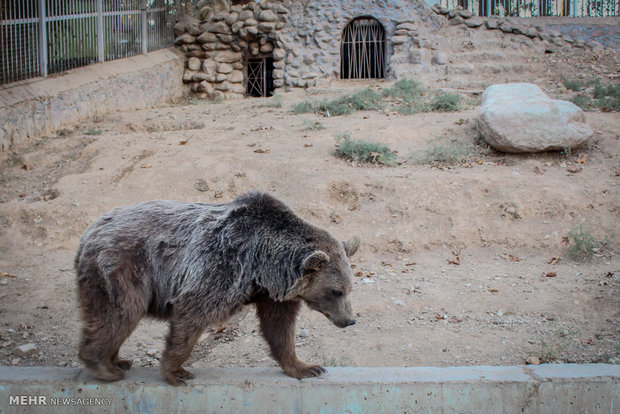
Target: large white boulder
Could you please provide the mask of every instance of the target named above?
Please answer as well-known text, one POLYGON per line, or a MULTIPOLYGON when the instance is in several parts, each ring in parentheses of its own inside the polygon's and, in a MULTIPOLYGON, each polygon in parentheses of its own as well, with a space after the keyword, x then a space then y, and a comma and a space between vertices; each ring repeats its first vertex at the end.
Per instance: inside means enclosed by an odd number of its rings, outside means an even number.
POLYGON ((501 151, 514 153, 533 152, 574 148, 584 143, 592 136, 592 132, 588 125, 583 111, 571 102, 551 99, 537 85, 525 83, 513 83, 492 85, 485 90, 482 96, 482 105, 479 111, 477 122, 478 129, 482 137, 494 148, 501 151))

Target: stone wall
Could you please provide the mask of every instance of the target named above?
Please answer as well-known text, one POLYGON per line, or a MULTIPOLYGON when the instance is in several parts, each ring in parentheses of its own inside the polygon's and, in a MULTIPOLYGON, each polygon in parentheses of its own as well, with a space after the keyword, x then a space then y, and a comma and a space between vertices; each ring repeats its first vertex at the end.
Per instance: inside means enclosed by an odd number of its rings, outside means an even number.
POLYGON ((521 19, 532 25, 539 25, 545 27, 548 31, 558 33, 565 39, 574 40, 581 39, 586 43, 591 40, 596 41, 605 46, 614 49, 620 49, 620 17, 588 18, 548 17, 535 17, 521 19))
POLYGON ((6 85, 0 88, 0 148, 5 150, 29 137, 43 134, 96 115, 114 111, 123 111, 161 105, 178 98, 186 92, 180 78, 183 69, 185 58, 174 49, 165 49, 145 55, 98 64, 72 70, 65 74, 6 85))
POLYGON ((274 87, 312 87, 340 78, 341 44, 343 29, 357 17, 372 17, 381 23, 386 34, 385 74, 387 79, 413 78, 426 82, 438 82, 444 86, 466 84, 464 79, 457 79, 460 75, 469 76, 471 84, 474 74, 487 83, 492 80, 484 71, 490 68, 493 81, 516 80, 515 75, 539 69, 537 56, 573 48, 600 48, 616 44, 618 18, 602 19, 531 18, 480 18, 465 10, 450 10, 437 6, 429 7, 419 0, 334 0, 301 1, 269 0, 228 7, 225 0, 202 7, 200 15, 204 20, 189 17, 175 25, 176 43, 187 57, 183 80, 198 97, 211 99, 241 97, 246 93, 247 59, 272 56, 274 87))
POLYGON ((252 2, 215 13, 209 20, 186 19, 175 26, 176 42, 188 58, 183 80, 200 96, 213 99, 244 96, 245 60, 257 56, 272 56, 274 60, 274 86, 308 87, 339 77, 340 65, 340 44, 342 32, 348 23, 356 17, 367 16, 373 17, 383 25, 386 37, 387 56, 386 73, 389 78, 422 73, 432 64, 430 51, 440 40, 439 30, 445 23, 443 18, 434 14, 424 3, 414 0, 344 1, 307 1, 273 0, 259 3, 252 2))
MULTIPOLYGON (((505 34, 521 36, 542 41, 549 53, 561 48, 565 49, 576 48, 586 48, 599 49, 605 46, 598 41, 593 36, 588 36, 585 27, 587 26, 590 34, 599 34, 593 28, 593 24, 585 25, 583 31, 574 32, 575 18, 531 18, 499 17, 495 16, 484 18, 473 16, 470 11, 461 9, 451 10, 436 5, 431 7, 434 12, 447 18, 449 26, 464 25, 471 29, 476 29, 484 23, 486 29, 499 31, 505 34), (563 30, 557 30, 557 26, 563 28, 563 30), (578 35, 583 33, 583 37, 578 35)), ((596 38, 603 38, 601 35, 596 38)))

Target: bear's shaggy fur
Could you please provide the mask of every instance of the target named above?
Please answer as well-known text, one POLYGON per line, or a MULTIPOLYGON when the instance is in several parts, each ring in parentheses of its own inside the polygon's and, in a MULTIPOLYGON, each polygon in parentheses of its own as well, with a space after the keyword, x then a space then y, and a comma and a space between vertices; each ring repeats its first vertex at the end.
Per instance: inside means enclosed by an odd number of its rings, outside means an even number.
POLYGON ((316 376, 326 371, 320 366, 306 364, 297 359, 294 347, 295 321, 301 302, 322 313, 340 328, 355 324, 348 296, 353 282, 348 258, 359 248, 359 238, 341 244, 325 231, 310 224, 296 215, 283 203, 267 194, 249 193, 227 204, 216 205, 170 201, 151 201, 110 211, 98 219, 82 236, 75 260, 78 296, 83 318, 83 326, 79 357, 96 378, 109 381, 121 379, 132 362, 119 359, 119 348, 144 316, 148 316, 169 321, 169 331, 161 361, 161 371, 166 380, 177 386, 194 377, 182 367, 198 339, 207 327, 223 323, 244 305, 254 302, 263 335, 270 346, 272 355, 287 374, 296 378, 316 376))

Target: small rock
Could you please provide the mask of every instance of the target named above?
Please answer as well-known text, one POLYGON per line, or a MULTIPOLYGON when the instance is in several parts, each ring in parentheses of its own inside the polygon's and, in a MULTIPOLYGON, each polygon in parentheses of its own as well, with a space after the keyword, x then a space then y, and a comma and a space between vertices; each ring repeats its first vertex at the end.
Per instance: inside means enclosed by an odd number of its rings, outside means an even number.
POLYGON ((277 20, 277 16, 273 11, 269 10, 265 10, 260 13, 258 17, 258 21, 263 22, 274 22, 277 20))
POLYGON ((72 362, 70 366, 73 368, 75 368, 79 367, 79 363, 76 362, 72 362))
POLYGON ((432 63, 438 65, 444 65, 448 63, 448 59, 446 54, 442 52, 438 52, 432 57, 431 62, 432 63))
POLYGON ((452 26, 461 24, 465 21, 464 20, 460 15, 459 17, 458 15, 451 19, 450 19, 448 24, 452 26))
POLYGON ((187 68, 192 71, 196 71, 200 70, 202 62, 201 61, 201 60, 195 57, 191 57, 193 58, 188 59, 187 64, 187 68))
POLYGON ((306 328, 302 329, 298 332, 298 337, 301 338, 307 338, 309 336, 309 332, 306 328))
POLYGON ((487 29, 491 30, 498 29, 500 22, 499 20, 495 19, 490 19, 486 21, 486 25, 487 29))
POLYGON ((197 38, 187 33, 182 35, 175 39, 175 44, 179 45, 186 44, 191 44, 195 42, 197 38))
POLYGON ((33 343, 27 343, 16 348, 16 353, 19 355, 23 356, 36 352, 37 348, 37 346, 33 343))
POLYGON ((16 366, 20 363, 21 359, 22 358, 15 358, 11 360, 11 364, 12 366, 16 366))
POLYGON ((539 32, 536 28, 533 27, 529 27, 527 30, 526 35, 531 38, 535 38, 537 37, 539 32))
POLYGON ((512 33, 514 28, 513 25, 506 21, 505 21, 501 23, 498 28, 503 32, 506 33, 512 33))
POLYGON ((146 354, 150 357, 155 358, 157 355, 158 354, 158 350, 156 349, 148 349, 147 351, 146 349, 146 354))
POLYGON ((533 365, 540 365, 541 362, 539 358, 535 356, 531 356, 526 359, 526 364, 533 365))
POLYGON ((205 192, 209 190, 209 186, 207 182, 203 179, 198 179, 194 185, 195 189, 201 192, 205 192))
POLYGON ((67 361, 61 361, 56 365, 59 367, 66 367, 68 363, 67 361))
POLYGON ((481 18, 477 17, 472 17, 464 21, 465 25, 466 25, 471 28, 476 28, 482 26, 482 25, 484 22, 481 18))

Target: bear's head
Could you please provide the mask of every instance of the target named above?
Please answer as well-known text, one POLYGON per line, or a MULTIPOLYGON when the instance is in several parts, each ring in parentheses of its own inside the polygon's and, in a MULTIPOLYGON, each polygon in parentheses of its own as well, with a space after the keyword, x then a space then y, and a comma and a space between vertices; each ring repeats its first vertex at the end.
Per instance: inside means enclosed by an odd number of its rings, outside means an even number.
POLYGON ((356 324, 349 297, 351 291, 353 278, 349 259, 357 250, 361 243, 359 238, 355 237, 348 241, 340 243, 331 243, 324 249, 318 249, 311 252, 303 259, 301 266, 302 276, 297 282, 292 290, 296 296, 300 298, 311 308, 323 314, 335 325, 341 328, 356 324))

